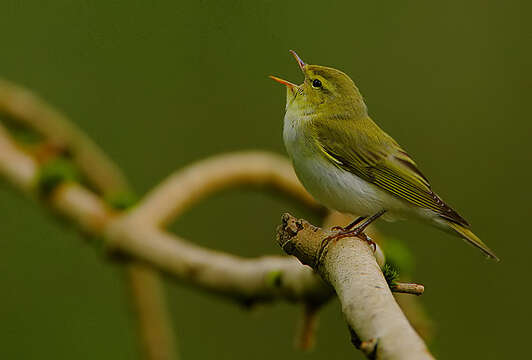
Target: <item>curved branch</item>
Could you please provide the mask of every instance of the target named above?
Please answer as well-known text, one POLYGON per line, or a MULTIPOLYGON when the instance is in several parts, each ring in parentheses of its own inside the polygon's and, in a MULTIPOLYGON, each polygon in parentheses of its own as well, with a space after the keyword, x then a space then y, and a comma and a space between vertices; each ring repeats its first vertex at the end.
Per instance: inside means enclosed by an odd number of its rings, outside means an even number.
POLYGON ((8 115, 14 120, 34 130, 56 146, 69 149, 75 162, 82 170, 93 186, 108 193, 124 191, 128 188, 127 182, 121 171, 93 141, 81 131, 64 115, 28 90, 22 87, 0 78, 0 112, 8 115))
POLYGON ((243 185, 266 186, 279 190, 298 199, 305 204, 314 208, 321 208, 301 185, 296 176, 288 160, 284 157, 265 152, 244 152, 220 155, 196 163, 178 171, 150 192, 137 207, 133 210, 132 215, 140 222, 153 225, 164 225, 181 214, 193 204, 213 193, 229 187, 235 187, 243 185))
MULTIPOLYGON (((72 156, 73 160, 91 184, 103 194, 112 195, 129 192, 129 185, 125 177, 119 168, 98 146, 65 116, 30 91, 9 82, 0 79, 0 112, 6 113, 13 119, 32 129, 43 136, 47 142, 62 149, 67 149, 72 156)), ((126 271, 128 278, 134 307, 137 311, 138 326, 146 358, 152 360, 169 360, 178 358, 173 342, 174 334, 169 318, 169 311, 165 305, 164 292, 154 290, 163 288, 158 275, 153 269, 145 268, 141 265, 132 263, 126 266, 126 271), (150 304, 159 308, 149 308, 150 304)), ((13 166, 11 171, 19 171, 18 178, 26 178, 25 188, 29 191, 34 184, 35 165, 25 157, 19 156, 19 164, 13 166)), ((0 144, 0 152, 5 148, 13 148, 13 144, 0 144)), ((98 225, 85 224, 86 230, 98 225)), ((87 218, 77 217, 80 222, 87 222, 87 218)), ((5 141, 9 141, 5 133, 1 138, 5 141)), ((81 201, 87 205, 91 201, 81 201)))
MULTIPOLYGON (((266 256, 248 259, 194 245, 174 235, 151 227, 141 226, 137 223, 121 220, 111 225, 106 234, 111 250, 115 249, 148 263, 182 281, 200 288, 247 304, 282 299, 293 301, 321 304, 332 296, 332 290, 310 268, 302 266, 295 258, 275 256, 266 256)), ((234 225, 238 229, 238 222, 234 225)))
POLYGON ((313 267, 327 282, 333 286, 338 296, 355 345, 371 359, 433 359, 424 343, 411 326, 396 302, 376 261, 371 248, 366 241, 355 238, 346 238, 336 242, 330 242, 326 248, 320 264, 314 266, 318 252, 327 233, 303 220, 298 220, 285 213, 278 231, 278 242, 287 253, 295 256, 303 263, 313 267))
MULTIPOLYGON (((324 302, 332 296, 332 291, 310 268, 304 267, 293 258, 273 256, 248 259, 202 248, 171 234, 147 225, 134 216, 135 212, 119 217, 99 196, 77 183, 66 183, 58 187, 49 198, 50 203, 58 212, 71 220, 84 231, 98 235, 104 235, 109 247, 137 259, 150 264, 179 280, 220 295, 246 302, 269 301, 280 299, 313 303, 324 302)), ((25 184, 33 182, 39 169, 37 162, 19 149, 0 132, 0 174, 9 178, 14 185, 26 192, 31 192, 31 188, 27 188, 25 184), (22 157, 25 161, 24 172, 17 168, 22 157)))
POLYGON ((265 186, 282 191, 315 208, 321 208, 299 183, 288 161, 283 157, 264 152, 243 152, 216 156, 196 163, 177 172, 152 191, 129 213, 114 221, 108 232, 111 246, 146 260, 186 282, 212 292, 231 297, 239 301, 249 302, 268 301, 281 297, 291 301, 320 304, 331 298, 332 292, 310 269, 302 267, 298 262, 288 258, 272 256, 253 259, 247 259, 199 247, 157 228, 180 215, 193 205, 209 195, 227 188, 244 185, 265 186), (149 243, 144 242, 148 237, 149 243))

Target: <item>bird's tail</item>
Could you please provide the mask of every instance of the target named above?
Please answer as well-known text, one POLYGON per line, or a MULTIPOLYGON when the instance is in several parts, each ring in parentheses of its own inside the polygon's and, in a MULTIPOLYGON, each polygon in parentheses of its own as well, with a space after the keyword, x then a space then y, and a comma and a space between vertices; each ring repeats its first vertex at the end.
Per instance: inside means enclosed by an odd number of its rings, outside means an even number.
POLYGON ((494 259, 494 260, 498 261, 500 260, 490 248, 486 245, 469 229, 463 226, 453 222, 448 221, 448 225, 460 236, 479 249, 490 258, 494 259))

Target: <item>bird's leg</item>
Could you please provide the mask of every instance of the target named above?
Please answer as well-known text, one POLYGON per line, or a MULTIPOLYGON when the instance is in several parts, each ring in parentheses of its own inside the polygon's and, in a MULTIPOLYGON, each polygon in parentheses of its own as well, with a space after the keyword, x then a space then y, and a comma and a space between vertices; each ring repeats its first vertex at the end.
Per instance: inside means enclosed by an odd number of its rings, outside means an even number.
POLYGON ((350 230, 359 223, 367 217, 365 216, 361 216, 352 221, 351 223, 344 227, 340 226, 334 226, 330 229, 333 230, 340 230, 341 232, 345 232, 350 230))
MULTIPOLYGON (((364 230, 374 221, 384 214, 387 211, 383 209, 377 213, 366 219, 362 223, 351 230, 342 230, 334 234, 329 236, 322 241, 320 248, 318 252, 316 260, 316 264, 319 264, 322 256, 325 249, 328 245, 331 240, 337 241, 342 238, 349 237, 358 237, 366 241, 373 247, 374 251, 376 250, 376 245, 371 238, 364 233, 364 230)), ((353 223, 358 224, 362 219, 358 218, 353 223)), ((351 223, 345 228, 352 228, 351 223)))
POLYGON ((348 236, 357 236, 363 232, 369 225, 383 215, 386 211, 385 209, 381 210, 377 213, 368 218, 354 229, 345 233, 346 234, 338 233, 341 235, 345 235, 340 237, 340 238, 348 236))

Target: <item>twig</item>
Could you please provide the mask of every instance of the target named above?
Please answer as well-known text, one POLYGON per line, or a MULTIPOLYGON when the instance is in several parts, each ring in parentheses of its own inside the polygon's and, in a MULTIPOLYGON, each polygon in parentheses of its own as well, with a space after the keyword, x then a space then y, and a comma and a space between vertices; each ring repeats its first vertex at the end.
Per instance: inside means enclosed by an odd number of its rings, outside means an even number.
POLYGON ((177 355, 174 332, 169 321, 170 316, 166 302, 166 297, 164 291, 163 284, 158 275, 152 268, 136 263, 134 263, 128 266, 129 282, 131 292, 139 324, 138 328, 141 333, 140 338, 142 342, 143 353, 145 354, 147 359, 160 360, 175 359, 177 355), (168 326, 171 328, 162 329, 161 326, 168 326), (165 318, 165 322, 160 320, 165 318))
MULTIPOLYGON (((328 245, 321 262, 315 269, 326 281, 334 287, 341 303, 343 312, 352 334, 355 345, 361 349, 369 359, 433 359, 422 340, 413 329, 397 304, 376 261, 371 248, 368 243, 357 238, 346 238, 336 242, 332 242, 328 245)), ((315 263, 318 252, 327 233, 303 220, 298 220, 285 213, 278 231, 278 242, 288 254, 294 255, 303 263, 311 266, 315 263)))
POLYGON ((403 293, 417 295, 422 295, 424 292, 424 286, 420 284, 410 283, 405 283, 397 282, 390 287, 393 292, 399 293, 403 293))
POLYGON ((296 344, 297 348, 304 350, 309 350, 313 348, 315 343, 315 334, 317 329, 318 317, 318 311, 320 307, 313 304, 305 304, 303 308, 303 313, 301 318, 301 322, 300 326, 299 333, 296 337, 296 344))

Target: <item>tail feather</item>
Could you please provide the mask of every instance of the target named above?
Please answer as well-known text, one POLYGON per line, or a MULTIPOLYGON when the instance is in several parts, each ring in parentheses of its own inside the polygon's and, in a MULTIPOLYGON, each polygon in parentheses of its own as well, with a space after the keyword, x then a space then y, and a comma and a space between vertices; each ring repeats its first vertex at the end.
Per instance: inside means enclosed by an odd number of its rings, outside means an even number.
POLYGON ((490 258, 491 258, 497 261, 501 261, 490 248, 485 244, 468 228, 453 222, 448 221, 448 225, 460 235, 460 236, 479 249, 490 258))

